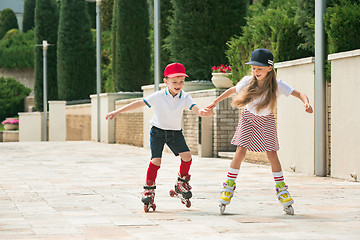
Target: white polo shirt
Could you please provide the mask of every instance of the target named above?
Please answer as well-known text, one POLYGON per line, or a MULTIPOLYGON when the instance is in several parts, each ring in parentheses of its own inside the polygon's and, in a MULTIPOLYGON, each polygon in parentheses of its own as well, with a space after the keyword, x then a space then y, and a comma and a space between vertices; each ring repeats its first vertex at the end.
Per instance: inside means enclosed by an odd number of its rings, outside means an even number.
POLYGON ((150 123, 151 125, 164 130, 180 130, 182 129, 181 125, 182 121, 183 111, 185 108, 191 110, 195 104, 193 100, 190 95, 185 92, 181 90, 179 94, 174 97, 169 92, 168 88, 165 88, 143 99, 143 100, 149 108, 154 107, 155 113, 150 123))
MULTIPOLYGON (((264 100, 265 96, 266 95, 263 95, 255 99, 246 105, 245 108, 252 113, 256 115, 266 116, 272 113, 270 106, 265 107, 267 108, 262 109, 259 111, 256 110, 257 105, 264 100)), ((283 95, 288 96, 294 91, 294 88, 293 88, 281 80, 277 78, 277 96, 283 95)), ((237 93, 238 93, 249 85, 252 78, 252 76, 245 76, 237 83, 236 88, 237 93)))

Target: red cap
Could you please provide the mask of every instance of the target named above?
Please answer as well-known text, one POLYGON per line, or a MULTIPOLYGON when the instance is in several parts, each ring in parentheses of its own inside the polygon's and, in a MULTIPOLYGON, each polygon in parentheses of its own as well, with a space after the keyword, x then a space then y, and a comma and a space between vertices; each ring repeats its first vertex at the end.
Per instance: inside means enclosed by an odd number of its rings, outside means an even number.
POLYGON ((184 65, 179 63, 173 63, 168 65, 167 65, 164 71, 164 75, 165 79, 167 77, 172 78, 181 76, 188 77, 188 75, 186 74, 184 65))

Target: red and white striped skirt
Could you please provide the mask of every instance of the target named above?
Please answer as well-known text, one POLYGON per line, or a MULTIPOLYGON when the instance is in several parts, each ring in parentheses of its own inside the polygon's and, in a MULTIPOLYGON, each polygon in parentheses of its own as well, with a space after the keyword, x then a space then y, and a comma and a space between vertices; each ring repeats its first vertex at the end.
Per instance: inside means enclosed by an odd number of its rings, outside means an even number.
POLYGON ((279 147, 276 124, 274 115, 271 114, 264 116, 255 115, 246 109, 242 110, 242 115, 235 133, 231 142, 234 145, 244 147, 249 150, 255 152, 278 151, 279 147))

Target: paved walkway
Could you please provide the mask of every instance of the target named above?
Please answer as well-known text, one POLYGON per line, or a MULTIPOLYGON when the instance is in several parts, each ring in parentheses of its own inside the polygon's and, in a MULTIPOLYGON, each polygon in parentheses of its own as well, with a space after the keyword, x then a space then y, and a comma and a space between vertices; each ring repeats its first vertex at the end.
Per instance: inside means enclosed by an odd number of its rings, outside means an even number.
POLYGON ((193 190, 192 206, 189 210, 178 200, 168 196, 168 192, 174 183, 178 172, 179 159, 165 152, 163 163, 158 175, 156 198, 157 208, 155 212, 144 213, 140 198, 149 159, 149 150, 125 145, 96 143, 92 142, 41 142, 39 143, 0 143, 0 239, 46 239, 51 240, 110 239, 277 239, 314 239, 318 240, 329 239, 360 239, 360 184, 331 178, 314 177, 297 173, 285 172, 285 177, 294 200, 295 216, 285 215, 275 197, 273 181, 269 166, 245 163, 240 171, 237 192, 233 201, 227 208, 225 215, 220 215, 217 200, 230 160, 215 158, 201 158, 194 156, 191 173, 193 190))

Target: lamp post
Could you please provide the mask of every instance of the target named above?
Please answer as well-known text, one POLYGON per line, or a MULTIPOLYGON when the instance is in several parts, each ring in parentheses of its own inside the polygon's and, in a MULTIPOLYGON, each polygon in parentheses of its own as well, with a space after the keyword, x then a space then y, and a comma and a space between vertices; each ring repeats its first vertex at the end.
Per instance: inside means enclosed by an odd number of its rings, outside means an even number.
POLYGON ((154 0, 154 79, 155 91, 159 91, 160 75, 160 26, 160 0, 154 0))
POLYGON ((101 119, 100 116, 100 103, 101 83, 101 18, 100 20, 101 12, 101 7, 100 9, 101 4, 101 0, 87 0, 85 1, 92 2, 96 2, 96 55, 97 61, 96 65, 97 73, 97 142, 100 142, 100 133, 101 135, 100 124, 101 119))
POLYGON ((37 44, 34 46, 42 46, 43 48, 43 110, 44 114, 43 119, 44 123, 43 124, 43 141, 47 141, 47 54, 48 46, 55 45, 53 44, 47 44, 49 43, 45 40, 44 39, 42 44, 37 44))
POLYGON ((315 113, 314 111, 315 119, 315 144, 314 148, 315 152, 315 176, 326 176, 326 100, 326 91, 325 68, 325 32, 324 27, 323 16, 326 10, 326 0, 316 0, 315 3, 315 86, 315 101, 314 105, 315 113))

